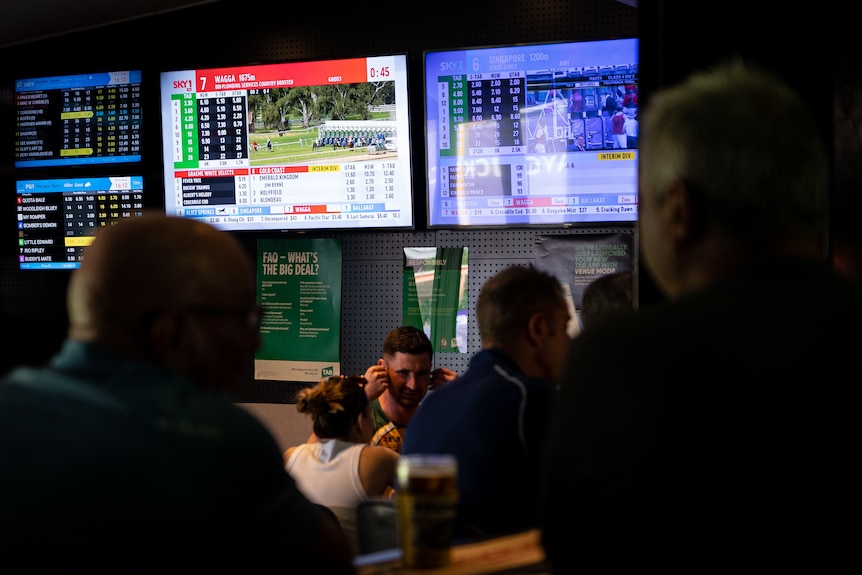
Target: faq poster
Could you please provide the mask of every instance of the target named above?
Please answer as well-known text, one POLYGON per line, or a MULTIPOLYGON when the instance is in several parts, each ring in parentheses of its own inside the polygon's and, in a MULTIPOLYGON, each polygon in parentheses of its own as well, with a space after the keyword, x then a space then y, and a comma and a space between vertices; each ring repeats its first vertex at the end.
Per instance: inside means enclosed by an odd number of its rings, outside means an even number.
POLYGON ((449 248, 433 247, 404 247, 402 323, 422 329, 432 342, 435 352, 454 353, 467 353, 467 307, 468 249, 464 247, 449 248))
POLYGON ((258 302, 264 309, 260 331, 262 346, 255 354, 254 375, 255 380, 274 380, 298 382, 316 382, 326 377, 340 373, 341 286, 342 282, 342 247, 340 239, 260 239, 257 244, 257 258, 258 302))

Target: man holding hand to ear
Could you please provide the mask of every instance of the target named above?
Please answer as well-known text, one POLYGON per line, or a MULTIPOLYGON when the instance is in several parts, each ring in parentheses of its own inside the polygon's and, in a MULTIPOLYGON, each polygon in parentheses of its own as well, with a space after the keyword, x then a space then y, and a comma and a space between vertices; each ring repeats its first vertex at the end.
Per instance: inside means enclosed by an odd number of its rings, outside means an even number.
POLYGON ((383 342, 383 358, 366 370, 365 377, 368 382, 365 391, 372 403, 372 415, 375 431, 371 441, 371 445, 383 445, 399 453, 408 424, 429 390, 440 387, 453 380, 458 374, 447 368, 432 369, 433 347, 431 342, 422 330, 411 326, 401 326, 391 331, 383 342))

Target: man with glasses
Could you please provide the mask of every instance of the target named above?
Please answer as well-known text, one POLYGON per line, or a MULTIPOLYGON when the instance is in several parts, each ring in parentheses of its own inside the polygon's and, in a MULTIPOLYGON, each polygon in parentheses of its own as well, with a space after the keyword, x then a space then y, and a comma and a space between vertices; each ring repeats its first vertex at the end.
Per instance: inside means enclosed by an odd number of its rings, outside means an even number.
POLYGON ((233 570, 254 571, 288 559, 294 572, 354 573, 345 535, 302 494, 283 466, 281 450, 267 429, 226 394, 249 366, 260 343, 254 267, 249 257, 234 237, 196 220, 147 215, 106 227, 86 249, 81 267, 71 275, 67 295, 69 326, 66 341, 45 367, 18 367, 0 382, 0 550, 7 571, 83 573, 176 573, 233 570))
POLYGON ((407 426, 429 389, 442 386, 455 378, 457 374, 452 370, 445 368, 432 369, 433 347, 431 342, 423 331, 411 326, 401 326, 388 333, 383 345, 383 356, 377 363, 366 370, 365 376, 367 381, 366 392, 372 401, 372 414, 375 431, 371 441, 371 445, 383 445, 399 453, 407 426))

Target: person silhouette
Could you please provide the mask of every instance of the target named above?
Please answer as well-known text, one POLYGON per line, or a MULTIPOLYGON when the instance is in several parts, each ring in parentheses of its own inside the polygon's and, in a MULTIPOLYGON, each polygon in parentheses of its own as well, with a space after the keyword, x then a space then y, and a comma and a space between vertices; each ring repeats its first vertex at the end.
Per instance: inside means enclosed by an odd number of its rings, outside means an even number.
POLYGON ((583 134, 578 134, 575 139, 575 146, 574 151, 586 151, 586 148, 583 134))
POLYGON ((836 273, 828 259, 830 159, 809 104, 779 77, 735 59, 657 92, 641 111, 644 128, 639 151, 639 248, 645 271, 668 300, 605 316, 581 332, 570 344, 553 408, 541 496, 542 540, 554 573, 625 572, 655 564, 672 573, 703 569, 727 570, 742 564, 772 570, 832 572, 855 560, 854 533, 845 521, 859 512, 858 432, 858 331, 862 318, 862 287, 836 273))

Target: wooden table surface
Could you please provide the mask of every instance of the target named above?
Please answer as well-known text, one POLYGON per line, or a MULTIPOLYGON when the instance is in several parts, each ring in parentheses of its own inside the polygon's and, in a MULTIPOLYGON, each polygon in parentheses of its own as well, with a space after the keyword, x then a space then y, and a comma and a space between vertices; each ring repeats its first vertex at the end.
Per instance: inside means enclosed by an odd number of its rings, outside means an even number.
POLYGON ((545 554, 539 539, 540 533, 535 529, 519 533, 453 546, 451 565, 440 568, 418 569, 406 569, 401 564, 401 550, 392 550, 358 557, 355 562, 359 575, 482 575, 488 574, 507 575, 526 574, 547 575, 552 572, 546 561, 545 554))

